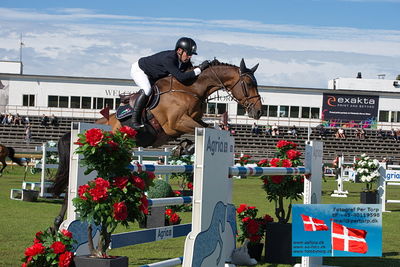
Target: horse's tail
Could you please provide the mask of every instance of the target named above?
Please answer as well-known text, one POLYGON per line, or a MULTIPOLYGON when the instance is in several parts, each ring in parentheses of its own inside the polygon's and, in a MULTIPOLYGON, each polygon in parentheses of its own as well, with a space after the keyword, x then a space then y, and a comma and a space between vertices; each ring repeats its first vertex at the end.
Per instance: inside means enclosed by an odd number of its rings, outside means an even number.
POLYGON ((16 158, 15 155, 15 150, 11 147, 7 147, 8 151, 8 156, 12 161, 16 163, 20 166, 23 166, 22 161, 20 158, 16 158))
POLYGON ((58 196, 63 193, 66 189, 68 185, 69 177, 69 168, 70 152, 70 148, 71 134, 70 132, 65 134, 59 139, 58 146, 59 163, 56 175, 55 176, 55 181, 53 187, 51 188, 51 192, 58 196))

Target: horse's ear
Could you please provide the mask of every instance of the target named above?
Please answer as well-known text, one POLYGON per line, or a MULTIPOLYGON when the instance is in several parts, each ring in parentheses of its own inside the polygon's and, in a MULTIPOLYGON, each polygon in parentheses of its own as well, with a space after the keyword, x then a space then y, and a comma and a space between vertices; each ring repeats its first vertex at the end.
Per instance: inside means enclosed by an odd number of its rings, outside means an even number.
POLYGON ((247 67, 246 66, 243 57, 240 63, 240 69, 241 73, 245 73, 247 71, 247 67))
POLYGON ((250 72, 254 74, 254 73, 257 69, 259 65, 259 63, 257 63, 254 67, 250 69, 250 72))

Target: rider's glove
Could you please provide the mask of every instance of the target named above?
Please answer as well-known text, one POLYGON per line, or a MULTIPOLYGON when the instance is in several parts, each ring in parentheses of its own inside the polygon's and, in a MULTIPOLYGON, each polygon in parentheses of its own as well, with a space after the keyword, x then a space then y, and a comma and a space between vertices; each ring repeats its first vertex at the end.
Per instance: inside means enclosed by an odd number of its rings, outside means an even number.
POLYGON ((199 66, 200 70, 203 71, 208 67, 209 67, 210 63, 208 60, 206 60, 202 62, 199 66))

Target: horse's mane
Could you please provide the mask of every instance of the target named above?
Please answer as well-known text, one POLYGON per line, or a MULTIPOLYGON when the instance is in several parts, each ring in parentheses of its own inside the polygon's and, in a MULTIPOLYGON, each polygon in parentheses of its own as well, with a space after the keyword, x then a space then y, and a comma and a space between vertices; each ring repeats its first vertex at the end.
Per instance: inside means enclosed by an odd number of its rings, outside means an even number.
POLYGON ((225 66, 238 67, 232 64, 221 62, 215 58, 211 61, 210 60, 210 65, 213 66, 225 66))

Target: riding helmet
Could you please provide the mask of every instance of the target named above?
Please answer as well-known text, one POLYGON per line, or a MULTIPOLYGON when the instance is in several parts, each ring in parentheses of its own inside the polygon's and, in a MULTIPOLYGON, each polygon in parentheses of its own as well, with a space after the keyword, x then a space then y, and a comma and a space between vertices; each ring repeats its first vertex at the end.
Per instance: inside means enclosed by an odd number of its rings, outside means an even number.
POLYGON ((194 40, 190 38, 186 37, 181 37, 177 42, 175 47, 175 51, 179 48, 183 49, 189 56, 194 55, 192 54, 197 55, 197 46, 194 40))

